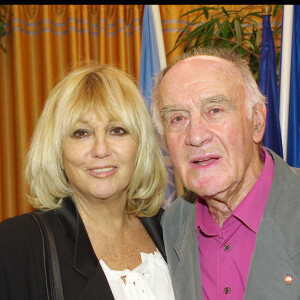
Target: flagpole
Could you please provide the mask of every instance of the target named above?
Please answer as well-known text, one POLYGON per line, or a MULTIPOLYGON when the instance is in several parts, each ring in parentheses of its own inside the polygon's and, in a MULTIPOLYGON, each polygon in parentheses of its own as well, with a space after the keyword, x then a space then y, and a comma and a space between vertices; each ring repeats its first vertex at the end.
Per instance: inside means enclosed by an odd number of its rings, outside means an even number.
POLYGON ((290 79, 291 65, 292 43, 293 21, 293 11, 294 5, 284 5, 283 23, 282 38, 282 51, 281 66, 280 89, 280 120, 282 136, 283 152, 283 157, 286 161, 287 153, 287 148, 288 126, 289 103, 290 91, 290 79))
POLYGON ((163 33, 162 29, 161 18, 160 14, 159 5, 150 5, 150 7, 152 11, 154 22, 155 29, 157 42, 159 55, 160 64, 161 70, 165 68, 166 66, 166 58, 164 42, 163 37, 163 33))

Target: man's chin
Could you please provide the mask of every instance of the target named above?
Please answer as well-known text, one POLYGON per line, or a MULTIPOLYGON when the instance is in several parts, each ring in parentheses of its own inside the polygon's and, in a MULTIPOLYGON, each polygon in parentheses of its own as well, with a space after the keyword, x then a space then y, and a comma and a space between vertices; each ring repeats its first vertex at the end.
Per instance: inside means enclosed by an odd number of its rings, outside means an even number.
POLYGON ((216 186, 211 183, 209 185, 193 186, 192 185, 190 189, 187 189, 195 193, 202 198, 204 199, 208 198, 207 199, 216 197, 224 192, 224 189, 221 188, 216 186))

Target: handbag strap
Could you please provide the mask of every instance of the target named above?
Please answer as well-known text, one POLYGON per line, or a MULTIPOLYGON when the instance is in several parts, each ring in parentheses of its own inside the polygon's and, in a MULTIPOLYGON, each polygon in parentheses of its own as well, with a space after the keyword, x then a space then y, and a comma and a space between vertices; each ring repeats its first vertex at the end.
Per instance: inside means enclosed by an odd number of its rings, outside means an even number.
POLYGON ((37 223, 41 233, 43 246, 44 269, 45 273, 48 299, 58 300, 62 300, 64 299, 60 272, 59 263, 56 247, 52 231, 49 224, 47 219, 43 213, 35 211, 27 213, 32 216, 37 223))

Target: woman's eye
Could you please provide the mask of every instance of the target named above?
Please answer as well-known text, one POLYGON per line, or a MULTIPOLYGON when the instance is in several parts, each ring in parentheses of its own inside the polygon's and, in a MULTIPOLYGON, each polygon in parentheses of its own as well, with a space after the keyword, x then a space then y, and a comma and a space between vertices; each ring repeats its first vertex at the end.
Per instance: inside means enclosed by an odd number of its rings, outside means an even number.
POLYGON ((88 132, 87 131, 82 129, 79 129, 75 131, 74 132, 72 136, 76 138, 82 138, 88 136, 88 132))
POLYGON ((121 127, 115 127, 111 129, 111 134, 116 135, 124 135, 128 133, 126 130, 121 127))

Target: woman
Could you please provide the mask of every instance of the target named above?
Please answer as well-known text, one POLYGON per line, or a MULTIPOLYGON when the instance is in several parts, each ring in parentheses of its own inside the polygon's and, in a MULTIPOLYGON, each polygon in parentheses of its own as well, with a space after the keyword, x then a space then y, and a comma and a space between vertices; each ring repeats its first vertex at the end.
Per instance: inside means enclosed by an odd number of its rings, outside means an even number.
MULTIPOLYGON (((128 75, 113 67, 93 65, 77 69, 65 77, 52 91, 47 101, 34 133, 28 156, 26 178, 30 186, 30 199, 33 206, 43 213, 51 227, 57 249, 64 299, 131 299, 174 299, 173 292, 165 260, 160 225, 154 216, 159 212, 164 196, 166 177, 162 156, 156 143, 150 116, 143 100, 135 84, 128 75)), ((3 221, 0 225, 0 300, 47 299, 46 282, 43 265, 43 250, 41 234, 32 216, 25 214, 3 221)))

